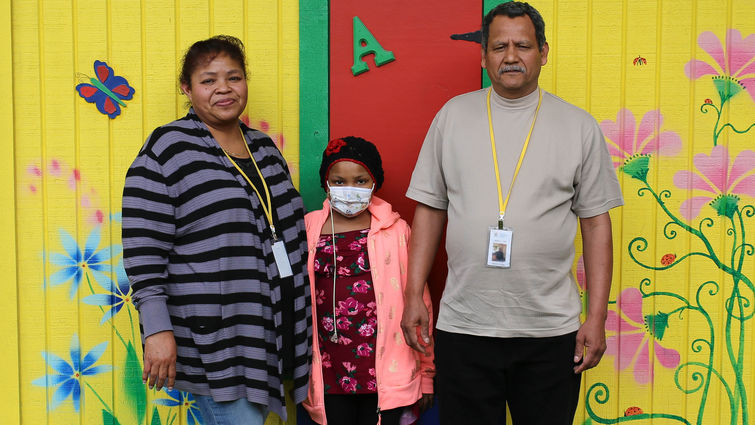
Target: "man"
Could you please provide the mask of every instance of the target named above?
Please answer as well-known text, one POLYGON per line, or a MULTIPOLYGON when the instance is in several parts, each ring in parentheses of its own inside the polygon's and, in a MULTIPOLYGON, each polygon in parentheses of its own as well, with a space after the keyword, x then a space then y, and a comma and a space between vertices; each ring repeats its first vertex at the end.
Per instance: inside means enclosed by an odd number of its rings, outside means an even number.
POLYGON ((581 372, 597 365, 606 347, 604 330, 612 269, 612 240, 609 210, 623 204, 620 188, 599 126, 588 113, 537 87, 540 70, 546 63, 549 47, 546 43, 542 16, 527 3, 511 2, 499 5, 483 19, 482 61, 493 87, 457 96, 441 108, 428 130, 406 196, 418 201, 412 226, 406 299, 402 325, 406 342, 420 352, 429 341, 428 315, 420 296, 447 221, 448 277, 441 301, 435 339, 438 399, 442 424, 465 424, 472 415, 476 424, 500 424, 508 402, 514 424, 572 424, 578 400, 581 372), (581 302, 571 271, 578 220, 581 226, 589 303, 586 321, 580 325, 581 302), (504 262, 490 261, 494 243, 508 245, 504 262))

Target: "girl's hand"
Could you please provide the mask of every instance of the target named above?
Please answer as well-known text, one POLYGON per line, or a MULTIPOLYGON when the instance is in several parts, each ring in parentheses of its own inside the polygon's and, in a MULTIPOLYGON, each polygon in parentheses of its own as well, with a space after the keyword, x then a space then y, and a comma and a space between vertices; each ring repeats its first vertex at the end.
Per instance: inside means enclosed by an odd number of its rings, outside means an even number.
POLYGON ((432 406, 434 398, 434 394, 427 394, 423 393, 421 398, 417 402, 417 406, 418 404, 420 414, 421 414, 430 409, 432 406))

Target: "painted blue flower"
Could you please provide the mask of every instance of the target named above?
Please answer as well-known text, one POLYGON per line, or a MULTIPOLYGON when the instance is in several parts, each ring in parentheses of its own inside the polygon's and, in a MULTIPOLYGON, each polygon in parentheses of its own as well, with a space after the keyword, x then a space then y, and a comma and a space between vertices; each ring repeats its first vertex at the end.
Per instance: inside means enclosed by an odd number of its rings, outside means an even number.
POLYGON ((175 389, 171 390, 164 388, 163 390, 169 398, 160 398, 153 401, 156 404, 166 406, 182 406, 186 410, 187 418, 187 425, 203 425, 201 414, 196 404, 196 401, 191 393, 180 391, 175 389))
POLYGON ((99 228, 95 228, 88 237, 83 252, 73 237, 63 229, 59 229, 61 244, 67 253, 51 253, 50 258, 50 263, 64 267, 49 277, 49 282, 53 287, 67 282, 73 279, 70 291, 70 298, 74 297, 81 281, 87 272, 101 285, 106 288, 113 286, 110 278, 101 271, 109 269, 109 265, 104 263, 120 253, 121 249, 120 245, 114 245, 96 251, 100 241, 100 233, 99 228))
POLYGON ((107 341, 92 348, 82 359, 78 336, 74 333, 71 343, 70 352, 71 364, 51 352, 41 352, 48 366, 58 373, 46 375, 33 381, 32 385, 48 387, 58 387, 51 398, 50 410, 54 410, 71 395, 75 411, 79 411, 82 394, 81 387, 81 380, 83 376, 92 376, 112 370, 112 365, 102 365, 94 366, 106 349, 107 341))
POLYGON ((116 268, 116 282, 111 284, 109 288, 104 288, 110 293, 106 294, 96 294, 88 296, 82 299, 83 303, 91 305, 107 306, 111 307, 104 314, 101 320, 100 325, 113 317, 126 305, 132 302, 129 282, 121 259, 116 268))

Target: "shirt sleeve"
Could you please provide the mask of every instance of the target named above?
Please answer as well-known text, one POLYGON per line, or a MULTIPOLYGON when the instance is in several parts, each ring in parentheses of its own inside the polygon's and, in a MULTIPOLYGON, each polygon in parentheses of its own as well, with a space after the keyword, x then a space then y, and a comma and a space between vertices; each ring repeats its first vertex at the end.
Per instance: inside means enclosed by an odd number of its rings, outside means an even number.
POLYGON ((623 205, 623 198, 614 167, 602 133, 596 121, 591 116, 584 132, 582 162, 578 173, 575 178, 575 191, 572 209, 580 218, 587 218, 596 216, 606 212, 615 207, 623 205))
POLYGON ((128 170, 125 182, 122 205, 122 237, 124 265, 131 285, 134 303, 140 314, 144 338, 162 331, 173 330, 166 302, 168 296, 166 290, 168 279, 167 267, 169 254, 172 248, 175 231, 174 209, 172 200, 168 192, 165 176, 155 154, 146 145, 128 170))
POLYGON ((448 203, 447 188, 443 172, 442 159, 443 137, 439 127, 440 117, 443 111, 442 109, 434 119, 428 131, 419 154, 406 195, 409 198, 437 209, 448 209, 448 203))

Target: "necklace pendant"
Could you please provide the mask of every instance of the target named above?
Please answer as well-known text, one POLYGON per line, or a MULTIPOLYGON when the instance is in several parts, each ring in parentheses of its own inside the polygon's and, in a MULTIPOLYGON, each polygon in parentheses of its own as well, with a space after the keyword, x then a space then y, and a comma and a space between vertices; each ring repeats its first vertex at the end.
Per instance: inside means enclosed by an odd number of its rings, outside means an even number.
POLYGON ((334 333, 333 333, 330 338, 330 341, 334 343, 336 343, 338 342, 338 338, 336 334, 334 333))

